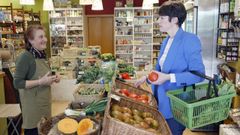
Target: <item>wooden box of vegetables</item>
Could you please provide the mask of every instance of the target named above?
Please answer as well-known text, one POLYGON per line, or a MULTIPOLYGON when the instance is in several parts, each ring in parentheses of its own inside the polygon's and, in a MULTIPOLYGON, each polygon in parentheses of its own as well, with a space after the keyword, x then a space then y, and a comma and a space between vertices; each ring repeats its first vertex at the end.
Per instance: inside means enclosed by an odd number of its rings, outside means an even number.
POLYGON ((103 96, 103 95, 105 91, 105 89, 104 85, 100 84, 80 84, 78 88, 75 90, 73 94, 74 98, 75 101, 73 102, 82 102, 86 104, 89 104, 95 100, 99 100, 104 97, 103 96))
POLYGON ((143 105, 139 103, 133 101, 126 98, 123 98, 116 95, 110 95, 111 97, 108 102, 105 112, 103 124, 103 129, 102 134, 105 135, 111 135, 115 134, 122 135, 153 135, 157 134, 162 135, 171 135, 171 132, 164 118, 159 111, 149 106, 143 105))
POLYGON ((122 96, 132 100, 136 101, 140 103, 146 104, 154 107, 157 108, 157 103, 155 98, 149 91, 139 88, 137 88, 131 85, 118 80, 116 80, 115 83, 115 87, 112 91, 112 93, 118 95, 118 96, 122 96))

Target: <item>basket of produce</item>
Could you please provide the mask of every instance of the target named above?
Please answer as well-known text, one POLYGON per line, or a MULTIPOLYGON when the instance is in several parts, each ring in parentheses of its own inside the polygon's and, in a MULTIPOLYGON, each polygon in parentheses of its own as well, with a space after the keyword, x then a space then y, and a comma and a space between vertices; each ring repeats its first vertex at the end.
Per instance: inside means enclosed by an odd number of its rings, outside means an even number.
POLYGON ((169 96, 171 104, 171 106, 174 118, 181 123, 187 127, 187 128, 192 129, 205 126, 214 123, 221 121, 227 118, 229 113, 230 107, 232 101, 232 97, 234 97, 236 92, 235 91, 234 86, 232 83, 228 82, 224 82, 222 81, 220 85, 215 85, 215 80, 211 78, 201 74, 195 72, 193 73, 197 75, 209 80, 209 83, 205 83, 197 85, 193 87, 185 87, 185 88, 172 91, 168 91, 167 95, 169 96))
POLYGON ((52 117, 48 119, 43 119, 39 122, 38 129, 39 135, 57 135, 74 134, 81 135, 85 134, 92 135, 98 135, 100 131, 100 123, 96 120, 94 118, 83 116, 77 116, 79 117, 73 116, 67 116, 64 114, 59 114, 58 116, 52 117))
POLYGON ((119 62, 118 65, 118 71, 121 76, 122 79, 130 79, 130 77, 135 75, 135 68, 131 65, 128 64, 124 62, 119 62))
POLYGON ((72 116, 74 115, 79 116, 79 115, 88 116, 95 116, 103 114, 104 111, 106 107, 107 103, 107 98, 103 98, 99 100, 95 100, 91 103, 87 105, 86 104, 81 102, 82 103, 73 102, 70 104, 69 105, 67 109, 65 110, 65 114, 72 116))
POLYGON ((95 100, 99 100, 104 97, 102 96, 104 95, 105 89, 104 85, 100 84, 80 84, 78 88, 75 90, 73 94, 74 98, 74 102, 84 102, 85 104, 89 104, 95 100))
POLYGON ((230 114, 230 115, 234 122, 238 124, 239 128, 240 126, 240 108, 234 108, 236 109, 231 109, 230 114))
POLYGON ((139 88, 137 88, 131 85, 118 80, 116 80, 115 83, 115 87, 112 91, 112 93, 113 93, 119 96, 123 96, 132 100, 137 101, 141 103, 151 105, 152 107, 156 107, 157 109, 157 103, 155 98, 149 91, 139 88))
POLYGON ((164 118, 159 111, 149 106, 141 104, 126 98, 122 98, 116 95, 111 95, 111 97, 108 102, 105 112, 103 124, 103 129, 102 134, 105 135, 111 135, 115 134, 122 135, 152 135, 156 134, 167 135, 171 135, 171 132, 164 118))
POLYGON ((78 77, 76 81, 77 85, 78 83, 85 84, 98 84, 103 83, 108 84, 106 83, 112 82, 113 78, 115 78, 115 75, 116 65, 115 61, 105 61, 107 62, 102 62, 97 64, 93 66, 84 66, 83 69, 81 69, 83 72, 83 74, 79 76, 78 77))
POLYGON ((222 76, 224 80, 227 79, 231 80, 234 84, 235 83, 236 77, 236 70, 235 69, 231 67, 226 64, 221 64, 217 66, 219 67, 218 68, 219 72, 222 76))

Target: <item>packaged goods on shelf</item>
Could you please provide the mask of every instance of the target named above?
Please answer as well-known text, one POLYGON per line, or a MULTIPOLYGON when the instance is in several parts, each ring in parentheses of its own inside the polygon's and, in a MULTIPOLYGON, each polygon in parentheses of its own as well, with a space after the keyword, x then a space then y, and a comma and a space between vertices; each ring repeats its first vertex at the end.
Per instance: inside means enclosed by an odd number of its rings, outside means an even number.
POLYGON ((63 49, 63 46, 76 47, 80 48, 84 47, 84 35, 83 30, 84 32, 83 21, 83 9, 81 8, 59 8, 49 12, 50 32, 51 40, 51 55, 59 55, 59 51, 60 53, 63 49))
POLYGON ((115 54, 117 59, 121 59, 126 61, 136 67, 137 70, 149 70, 155 67, 156 60, 153 48, 153 46, 160 46, 162 41, 165 36, 161 34, 157 21, 159 17, 158 13, 159 7, 155 7, 151 10, 143 10, 140 8, 135 7, 121 8, 119 7, 114 9, 115 32, 115 54), (148 51, 142 51, 146 49, 148 51), (138 59, 141 57, 142 59, 138 59))

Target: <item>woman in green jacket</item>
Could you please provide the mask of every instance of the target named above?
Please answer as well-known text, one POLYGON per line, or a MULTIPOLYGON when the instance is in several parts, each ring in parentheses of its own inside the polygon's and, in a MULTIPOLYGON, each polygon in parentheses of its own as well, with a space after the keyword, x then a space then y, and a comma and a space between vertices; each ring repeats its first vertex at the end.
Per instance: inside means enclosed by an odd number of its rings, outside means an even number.
POLYGON ((25 47, 26 51, 21 54, 18 58, 16 62, 16 71, 14 77, 14 86, 19 90, 20 98, 22 109, 23 123, 22 127, 24 128, 24 135, 38 135, 37 124, 42 117, 51 117, 51 94, 50 87, 52 83, 61 81, 58 75, 51 75, 50 67, 46 59, 46 55, 44 51, 46 48, 47 39, 45 35, 44 28, 38 25, 34 26, 30 26, 26 31, 24 37, 25 43, 25 47))

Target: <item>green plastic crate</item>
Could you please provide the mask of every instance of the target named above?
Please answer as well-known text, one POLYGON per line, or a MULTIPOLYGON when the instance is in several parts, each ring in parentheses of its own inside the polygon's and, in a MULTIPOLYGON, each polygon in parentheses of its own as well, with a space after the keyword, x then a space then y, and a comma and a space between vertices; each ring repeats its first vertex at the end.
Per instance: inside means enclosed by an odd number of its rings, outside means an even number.
POLYGON ((208 84, 199 84, 201 85, 196 85, 195 91, 194 89, 193 91, 192 87, 187 87, 186 91, 184 93, 183 89, 174 90, 172 91, 168 91, 167 94, 170 99, 172 112, 175 119, 179 122, 187 127, 187 128, 192 129, 200 127, 221 121, 227 118, 229 113, 230 107, 232 101, 232 97, 235 96, 235 93, 212 98, 199 101, 195 102, 194 101, 198 100, 206 96, 208 84))

